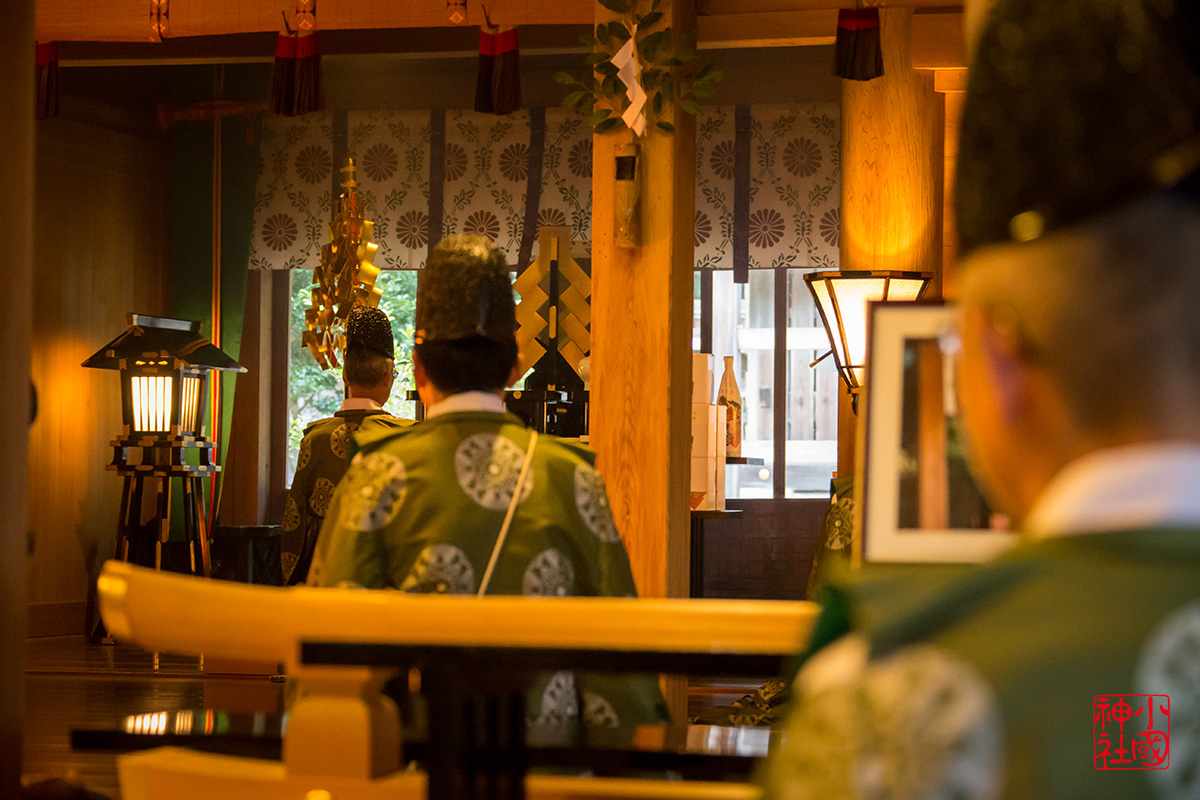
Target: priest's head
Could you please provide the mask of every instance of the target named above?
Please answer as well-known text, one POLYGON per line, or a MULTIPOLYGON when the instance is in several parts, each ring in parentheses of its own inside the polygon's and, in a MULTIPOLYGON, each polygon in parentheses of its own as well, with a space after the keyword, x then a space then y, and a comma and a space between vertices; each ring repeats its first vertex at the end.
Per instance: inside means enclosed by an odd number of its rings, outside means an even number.
POLYGON ((381 309, 356 305, 349 313, 346 328, 346 347, 343 358, 343 378, 348 397, 368 397, 383 406, 388 401, 395 378, 394 341, 390 320, 381 309))
POLYGON ((508 265, 502 251, 483 237, 462 235, 447 237, 435 247, 421 276, 415 313, 414 375, 418 390, 425 405, 432 405, 449 395, 475 391, 497 393, 516 382, 521 375, 516 338, 515 304, 508 265))
POLYGON ((962 349, 958 372, 963 418, 976 466, 995 504, 1024 521, 1048 484, 1068 465, 1098 451, 1131 444, 1200 441, 1200 183, 1200 35, 1195 4, 1180 0, 1125 0, 1121 2, 997 0, 980 37, 970 69, 961 129, 955 197, 961 261, 962 349))

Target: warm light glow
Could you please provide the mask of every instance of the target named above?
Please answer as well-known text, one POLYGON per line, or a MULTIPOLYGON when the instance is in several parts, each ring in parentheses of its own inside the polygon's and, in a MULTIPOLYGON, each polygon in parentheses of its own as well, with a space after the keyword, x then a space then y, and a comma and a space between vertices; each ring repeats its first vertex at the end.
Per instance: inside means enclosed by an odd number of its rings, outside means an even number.
POLYGON ((200 379, 196 377, 184 377, 182 387, 182 409, 180 419, 180 427, 182 431, 198 432, 198 414, 200 398, 200 379))
POLYGON ((131 381, 131 391, 133 418, 133 429, 138 432, 168 432, 170 428, 171 406, 173 391, 173 378, 169 376, 132 376, 131 381))
POLYGON ((126 718, 126 733, 159 735, 167 733, 167 716, 166 711, 148 714, 141 714, 126 718))
POLYGON ((822 272, 805 275, 805 280, 817 304, 832 346, 839 373, 851 392, 856 392, 864 384, 867 336, 866 328, 869 304, 874 301, 916 301, 930 280, 930 276, 923 273, 891 271, 847 271, 843 272, 822 272))
POLYGON ((174 727, 174 733, 180 735, 187 735, 191 733, 193 725, 193 716, 194 712, 189 710, 176 711, 174 727))

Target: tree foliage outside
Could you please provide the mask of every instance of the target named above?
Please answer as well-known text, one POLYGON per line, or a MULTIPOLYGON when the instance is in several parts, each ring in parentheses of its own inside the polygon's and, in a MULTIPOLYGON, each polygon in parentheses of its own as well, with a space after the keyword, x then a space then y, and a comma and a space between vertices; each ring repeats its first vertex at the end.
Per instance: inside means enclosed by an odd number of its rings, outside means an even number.
MULTIPOLYGON (((288 441, 286 480, 289 486, 294 474, 298 451, 305 427, 313 422, 333 415, 339 408, 344 396, 341 369, 322 370, 302 342, 302 334, 305 329, 305 311, 311 305, 310 289, 313 270, 292 270, 289 324, 288 441)), ((383 270, 377 278, 376 285, 383 293, 378 306, 390 318, 395 342, 395 359, 397 374, 391 397, 386 407, 394 415, 412 419, 415 413, 414 403, 405 399, 407 391, 415 388, 411 360, 417 280, 417 271, 383 270)))

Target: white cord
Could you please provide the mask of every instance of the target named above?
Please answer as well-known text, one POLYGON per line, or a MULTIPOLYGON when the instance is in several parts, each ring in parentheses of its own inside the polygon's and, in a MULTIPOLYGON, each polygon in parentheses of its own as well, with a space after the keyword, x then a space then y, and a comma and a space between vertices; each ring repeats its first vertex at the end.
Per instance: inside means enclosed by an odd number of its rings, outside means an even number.
POLYGON ((519 502, 531 463, 538 435, 537 431, 531 431, 531 436, 524 462, 518 477, 508 509, 476 596, 483 597, 486 591, 515 513, 516 507, 519 502))

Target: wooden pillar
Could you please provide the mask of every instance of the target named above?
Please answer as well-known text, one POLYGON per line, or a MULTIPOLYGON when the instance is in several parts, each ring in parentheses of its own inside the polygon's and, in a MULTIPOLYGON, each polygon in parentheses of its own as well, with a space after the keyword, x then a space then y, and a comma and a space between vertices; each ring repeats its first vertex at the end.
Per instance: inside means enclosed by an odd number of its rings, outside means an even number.
POLYGON ((965 93, 967 70, 963 69, 941 69, 934 72, 934 88, 943 98, 945 123, 944 146, 943 248, 942 277, 942 297, 948 301, 957 298, 957 233, 954 215, 954 181, 957 168, 958 139, 965 93))
MULTIPOLYGON (((695 151, 694 118, 676 108, 667 118, 677 127, 673 135, 650 130, 639 140, 642 217, 642 245, 633 249, 617 245, 614 234, 614 181, 616 148, 634 139, 627 129, 594 137, 593 184, 591 442, 606 480, 616 522, 629 552, 640 596, 686 596, 689 558, 689 462, 695 151)), ((695 26, 694 0, 663 0, 660 7, 673 30, 679 33, 695 26)), ((595 19, 598 24, 615 18, 597 2, 595 19)))
MULTIPOLYGON (((932 296, 940 296, 942 245, 943 108, 930 71, 911 69, 912 9, 886 8, 880 9, 884 75, 868 82, 842 80, 842 150, 840 269, 845 270, 916 270, 933 273, 932 296)), ((848 402, 839 404, 839 475, 854 474, 853 454, 854 424, 848 417, 848 402)))
POLYGON ((31 337, 34 192, 34 0, 15 0, 5 4, 5 19, 0 32, 0 102, 7 118, 0 128, 0 264, 4 265, 4 293, 0 318, 0 450, 4 479, 0 483, 0 604, 0 797, 18 797, 22 758, 21 738, 24 697, 23 651, 27 609, 25 590, 28 527, 26 512, 27 454, 31 337))
POLYGON ((251 270, 248 276, 242 336, 238 360, 249 372, 241 378, 234 398, 233 411, 225 459, 222 506, 225 523, 235 525, 252 525, 269 524, 268 513, 272 462, 271 383, 279 357, 286 359, 286 353, 277 353, 272 340, 272 314, 287 314, 287 308, 275 309, 272 305, 274 271, 251 270))

